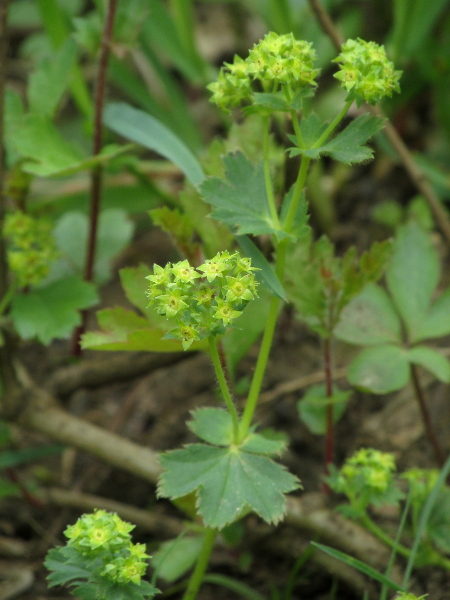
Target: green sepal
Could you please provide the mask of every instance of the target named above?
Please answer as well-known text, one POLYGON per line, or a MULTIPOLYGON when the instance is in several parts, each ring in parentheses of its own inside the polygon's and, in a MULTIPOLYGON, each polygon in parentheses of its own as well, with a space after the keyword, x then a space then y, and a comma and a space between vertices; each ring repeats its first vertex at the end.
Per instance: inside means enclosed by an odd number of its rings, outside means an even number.
POLYGON ((365 349, 353 360, 348 369, 348 379, 351 384, 357 388, 371 393, 384 394, 396 391, 404 387, 408 382, 410 375, 410 367, 408 359, 408 352, 403 347, 392 345, 380 345, 365 349))
POLYGON ((254 235, 269 234, 274 234, 280 239, 287 236, 273 221, 270 212, 265 186, 263 167, 262 163, 254 165, 241 151, 223 156, 225 172, 225 180, 214 177, 208 177, 200 184, 199 189, 206 202, 213 206, 212 217, 228 225, 235 235, 250 234, 254 235))
POLYGON ((333 405, 333 422, 336 423, 344 413, 348 402, 352 392, 350 391, 336 390, 331 397, 327 397, 325 387, 323 384, 309 387, 302 399, 297 404, 298 413, 302 421, 313 434, 318 435, 325 435, 327 428, 327 406, 333 405))
POLYGON ((275 523, 281 520, 286 510, 284 494, 299 487, 298 479, 268 457, 247 452, 240 447, 234 446, 223 448, 201 444, 191 444, 180 450, 175 450, 161 455, 160 460, 164 471, 158 484, 158 495, 175 499, 197 491, 197 511, 207 526, 220 529, 240 518, 248 510, 252 510, 268 523, 275 523))

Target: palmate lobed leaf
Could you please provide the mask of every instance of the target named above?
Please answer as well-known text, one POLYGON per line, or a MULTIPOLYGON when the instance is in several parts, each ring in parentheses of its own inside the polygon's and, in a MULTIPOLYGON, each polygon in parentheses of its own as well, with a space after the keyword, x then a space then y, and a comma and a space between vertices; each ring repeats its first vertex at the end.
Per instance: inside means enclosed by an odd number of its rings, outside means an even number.
POLYGON ((246 510, 252 510, 269 523, 275 523, 281 520, 286 510, 284 494, 299 487, 299 481, 281 466, 265 456, 248 452, 237 446, 223 448, 204 444, 191 444, 180 450, 171 451, 162 455, 160 459, 164 471, 159 481, 158 495, 175 499, 196 491, 198 512, 207 526, 220 529, 240 518, 246 510))
POLYGON ((254 235, 267 234, 275 234, 280 237, 288 236, 272 220, 265 188, 264 176, 262 163, 255 166, 242 152, 224 155, 223 161, 225 170, 225 180, 214 177, 208 177, 200 184, 199 189, 206 202, 213 206, 212 217, 228 225, 236 235, 250 234, 254 235))
MULTIPOLYGON (((317 159, 323 155, 327 155, 338 161, 348 164, 352 164, 364 162, 372 159, 373 155, 373 150, 369 147, 365 145, 368 140, 383 127, 384 119, 369 115, 364 114, 359 116, 331 140, 323 145, 318 147, 309 147, 305 141, 306 148, 292 148, 290 154, 293 156, 300 154, 304 155, 312 159, 317 159)), ((314 144, 312 132, 314 132, 318 138, 322 131, 318 126, 313 130, 313 123, 307 127, 311 127, 311 134, 307 128, 308 135, 314 144)))
POLYGON ((27 294, 19 294, 13 297, 11 304, 11 317, 17 332, 24 339, 36 338, 45 345, 55 338, 66 338, 81 321, 80 310, 92 307, 98 300, 94 286, 75 276, 58 280, 45 286, 33 289, 27 294))

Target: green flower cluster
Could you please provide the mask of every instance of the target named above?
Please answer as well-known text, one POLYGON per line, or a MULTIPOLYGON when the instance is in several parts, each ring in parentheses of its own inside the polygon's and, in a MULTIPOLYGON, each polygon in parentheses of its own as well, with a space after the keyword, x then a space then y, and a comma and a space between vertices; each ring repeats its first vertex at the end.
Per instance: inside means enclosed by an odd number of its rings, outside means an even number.
POLYGON ((404 592, 400 592, 396 595, 394 600, 426 600, 427 595, 423 595, 419 597, 411 593, 404 592))
POLYGON ((256 283, 250 259, 241 257, 237 252, 232 254, 225 250, 195 269, 185 260, 174 264, 168 263, 164 268, 154 265, 153 275, 146 277, 150 282, 148 295, 151 304, 155 304, 158 313, 176 321, 176 326, 164 337, 181 340, 185 351, 196 340, 224 333, 226 329, 241 313, 249 301, 256 297, 256 283))
POLYGON ((355 40, 349 40, 342 45, 341 53, 333 62, 339 63, 340 71, 333 76, 342 82, 340 83, 349 94, 349 99, 354 98, 359 106, 364 100, 370 104, 375 104, 387 96, 391 97, 394 92, 400 92, 399 80, 402 72, 394 69, 393 63, 388 60, 384 47, 372 42, 367 42, 359 38, 355 40))
POLYGON ((303 88, 317 85, 315 79, 319 73, 319 69, 314 69, 313 64, 316 58, 316 54, 310 42, 296 40, 292 33, 281 35, 271 32, 250 50, 249 55, 245 60, 236 55, 232 64, 226 63, 219 73, 218 80, 207 87, 212 93, 211 101, 227 112, 234 107, 250 102, 253 91, 260 91, 276 93, 282 85, 294 93, 303 88))
POLYGON ((102 564, 101 575, 115 583, 139 583, 147 568, 147 556, 144 544, 132 544, 130 532, 135 526, 123 521, 117 514, 107 512, 103 510, 97 510, 93 513, 84 515, 73 525, 68 527, 64 533, 68 540, 68 546, 72 547, 85 557, 99 560, 102 564))
POLYGON ((20 211, 17 211, 6 215, 2 233, 9 243, 7 256, 10 270, 17 278, 20 287, 37 284, 48 275, 51 263, 58 257, 55 240, 52 234, 52 226, 50 222, 41 218, 35 218, 20 211))
POLYGON ((336 492, 345 494, 348 498, 355 514, 366 509, 368 505, 395 504, 403 495, 397 486, 394 476, 396 468, 394 456, 371 448, 363 449, 359 450, 347 460, 340 470, 335 472, 329 479, 328 483, 336 492))

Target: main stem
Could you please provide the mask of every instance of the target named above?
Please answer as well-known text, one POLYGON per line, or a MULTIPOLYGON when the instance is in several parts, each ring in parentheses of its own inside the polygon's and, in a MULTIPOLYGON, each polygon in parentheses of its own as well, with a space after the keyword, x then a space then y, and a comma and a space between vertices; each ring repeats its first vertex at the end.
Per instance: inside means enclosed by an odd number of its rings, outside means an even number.
POLYGON ((203 542, 201 550, 197 560, 195 568, 191 576, 186 590, 182 600, 194 600, 196 597, 204 576, 214 544, 217 533, 217 529, 206 528, 203 542))
MULTIPOLYGON (((280 297, 274 296, 271 300, 269 311, 254 373, 251 383, 249 392, 239 426, 239 436, 240 440, 244 440, 250 426, 255 412, 263 381, 273 340, 276 325, 281 301, 280 297)), ((310 159, 306 157, 302 156, 301 163, 289 209, 283 224, 283 230, 289 232, 292 228, 303 188, 305 184, 310 159)), ((276 246, 276 259, 275 272, 281 282, 284 276, 286 256, 289 239, 284 237, 276 246)))
POLYGON ((412 364, 411 367, 412 382, 416 397, 419 404, 423 422, 428 439, 433 449, 436 461, 441 468, 445 462, 445 456, 436 434, 435 429, 432 423, 426 402, 425 395, 420 380, 416 366, 412 364))
MULTIPOLYGON (((102 146, 102 124, 107 74, 107 69, 110 52, 110 47, 113 33, 114 21, 117 5, 117 0, 109 0, 105 24, 102 38, 94 103, 94 135, 92 152, 94 156, 100 153, 102 146)), ((93 168, 91 175, 89 232, 87 243, 84 279, 89 282, 93 280, 93 275, 97 241, 97 236, 102 184, 102 167, 98 165, 93 168)), ((81 324, 74 334, 72 353, 77 356, 81 355, 80 338, 85 329, 87 317, 87 311, 83 311, 81 324)))
POLYGON ((215 336, 211 336, 208 338, 210 354, 213 364, 215 372, 223 398, 231 416, 233 425, 233 435, 235 443, 238 443, 239 439, 239 421, 238 416, 226 379, 222 366, 215 336))

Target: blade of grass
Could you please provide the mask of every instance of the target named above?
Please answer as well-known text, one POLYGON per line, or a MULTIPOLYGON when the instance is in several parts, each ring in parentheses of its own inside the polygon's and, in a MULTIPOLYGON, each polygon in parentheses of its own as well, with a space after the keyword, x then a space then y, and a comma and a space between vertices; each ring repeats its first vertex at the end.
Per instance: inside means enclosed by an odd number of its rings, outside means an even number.
POLYGON ((112 103, 107 106, 104 115, 104 122, 109 128, 123 136, 144 146, 158 153, 174 163, 181 169, 194 186, 198 185, 205 177, 202 169, 196 158, 180 139, 169 129, 150 115, 123 103, 112 103))
MULTIPOLYGON (((57 0, 38 0, 40 13, 45 30, 52 44, 53 48, 57 49, 61 46, 71 33, 70 28, 58 3, 57 0)), ((72 81, 70 87, 74 99, 81 112, 89 119, 93 116, 93 106, 89 92, 80 66, 77 64, 73 69, 72 81)))
POLYGON ((249 600, 266 600, 266 598, 254 590, 249 586, 230 577, 217 574, 208 574, 203 578, 203 582, 217 585, 230 590, 249 600))
POLYGON ((316 542, 311 542, 311 544, 331 556, 343 562, 349 566, 354 568, 378 582, 386 585, 395 591, 400 592, 406 592, 405 588, 400 586, 368 565, 357 559, 347 554, 316 542))
POLYGON ((419 548, 422 538, 423 533, 426 527, 429 518, 440 491, 450 472, 450 456, 449 456, 443 466, 437 481, 426 501, 423 507, 418 524, 413 544, 407 566, 405 572, 403 582, 403 586, 405 590, 409 582, 419 548))

